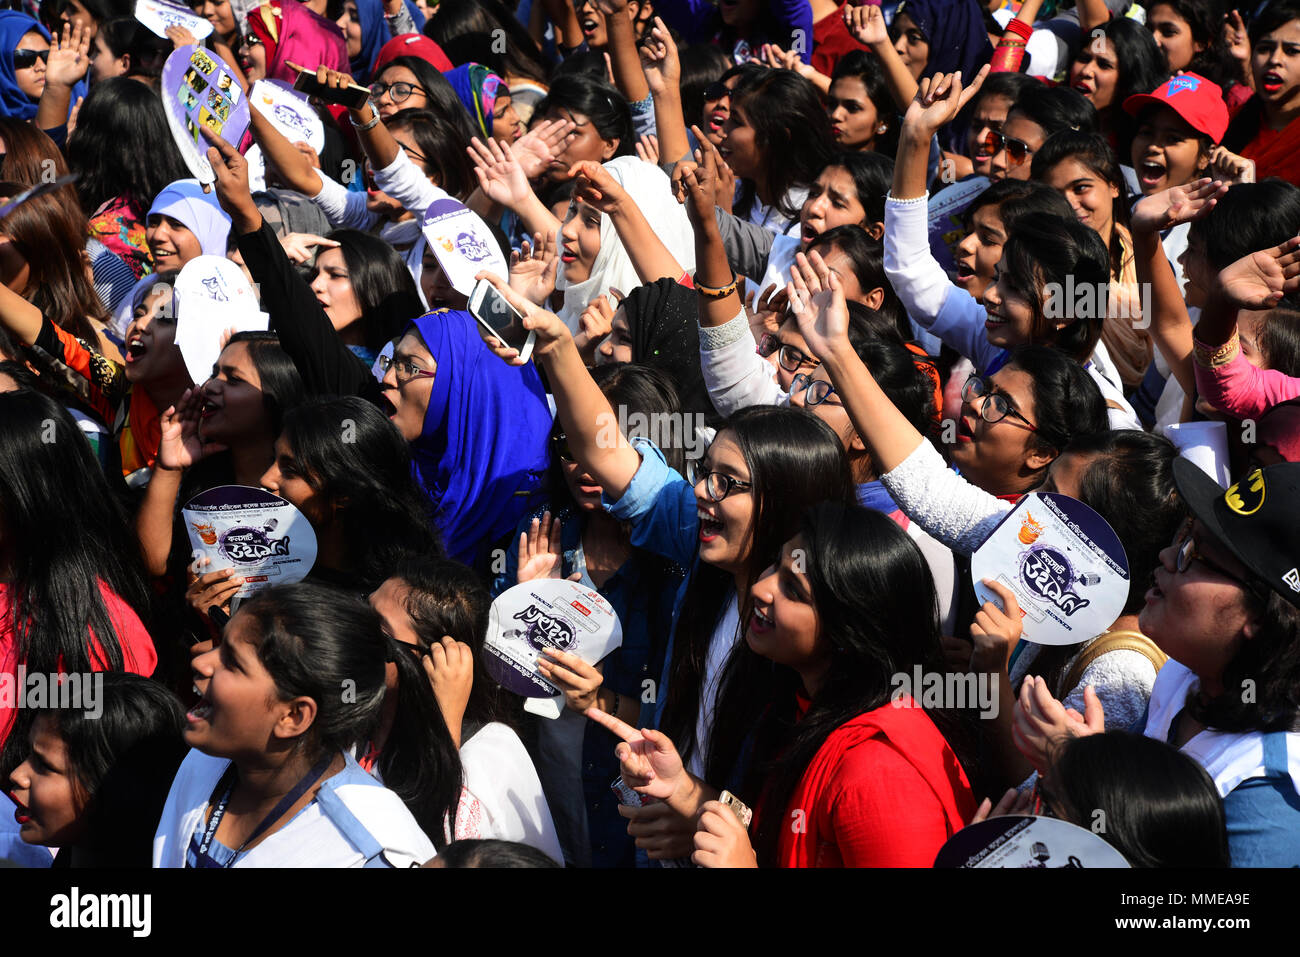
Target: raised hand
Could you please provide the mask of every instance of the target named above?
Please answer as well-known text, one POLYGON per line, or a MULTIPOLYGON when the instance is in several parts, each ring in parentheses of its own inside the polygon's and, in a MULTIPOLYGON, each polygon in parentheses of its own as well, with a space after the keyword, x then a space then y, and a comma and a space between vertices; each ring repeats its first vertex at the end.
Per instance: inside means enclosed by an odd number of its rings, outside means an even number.
POLYGON ((1157 233, 1176 225, 1201 218, 1209 213, 1228 190, 1228 183, 1206 177, 1145 197, 1134 206, 1130 215, 1130 227, 1133 232, 1157 233))
MULTIPOLYGON (((536 305, 509 287, 508 282, 490 272, 484 271, 476 274, 475 279, 484 279, 490 282, 523 317, 524 329, 537 333, 533 353, 540 356, 548 355, 565 341, 572 339, 571 333, 563 321, 553 313, 536 305)), ((494 339, 484 339, 489 349, 511 365, 523 365, 526 360, 521 360, 517 350, 504 346, 494 339)))
POLYGON ((844 21, 850 33, 861 43, 870 47, 881 45, 892 45, 888 33, 881 9, 878 5, 860 5, 846 4, 844 8, 844 21))
POLYGON ((970 671, 998 672, 1009 667, 1009 659, 1023 632, 1022 617, 1014 592, 1001 583, 990 579, 984 579, 983 584, 997 595, 1002 603, 1002 609, 992 602, 985 602, 972 623, 970 631, 974 647, 970 660, 970 671))
POLYGON ((472 691, 474 664, 473 649, 466 643, 456 641, 449 636, 443 636, 440 642, 433 643, 422 659, 422 664, 445 722, 459 748, 463 718, 472 691))
POLYGON ((660 161, 660 155, 658 137, 653 134, 642 134, 635 145, 636 154, 642 161, 657 165, 660 161))
POLYGON ((1252 183, 1256 182, 1256 165, 1254 161, 1233 153, 1222 146, 1215 146, 1210 153, 1210 164, 1207 171, 1215 178, 1229 184, 1252 183))
POLYGON ((527 179, 532 180, 541 175, 548 167, 563 152, 567 136, 575 127, 573 121, 568 119, 555 119, 539 123, 511 145, 512 151, 515 159, 523 170, 527 179))
POLYGON ((767 43, 761 46, 762 55, 766 65, 773 69, 784 69, 799 73, 802 61, 797 53, 784 51, 779 45, 767 43))
POLYGON ((1017 748, 1034 766, 1041 773, 1046 773, 1051 764, 1053 747, 1066 736, 1082 736, 1105 731, 1104 711, 1100 701, 1091 686, 1084 689, 1085 715, 1081 716, 1071 709, 1067 709, 1052 695, 1044 678, 1026 676, 1021 686, 1020 696, 1015 706, 1013 725, 1013 738, 1017 748))
POLYGON ((693 226, 698 227, 713 217, 717 199, 720 165, 725 166, 718 151, 707 140, 698 127, 691 127, 702 146, 695 153, 696 163, 680 163, 674 177, 676 194, 679 202, 683 202, 693 226))
POLYGON ((596 347, 611 333, 615 307, 610 302, 606 294, 600 294, 590 301, 580 317, 578 331, 574 336, 575 344, 588 365, 593 360, 596 347))
POLYGON ((165 32, 165 37, 173 42, 173 49, 178 49, 183 46, 193 45, 197 45, 198 41, 189 29, 176 25, 166 27, 165 32))
POLYGON ((744 304, 751 330, 755 337, 755 341, 765 333, 777 334, 789 302, 787 290, 783 287, 778 289, 776 283, 771 283, 755 296, 751 291, 746 297, 744 304))
POLYGON ((90 31, 78 25, 65 24, 61 39, 58 33, 52 34, 46 69, 46 83, 69 87, 75 86, 86 74, 91 63, 88 55, 91 39, 90 31))
POLYGON ((1226 47, 1232 58, 1242 64, 1245 73, 1249 74, 1249 63, 1251 56, 1251 46, 1247 29, 1241 14, 1234 8, 1225 15, 1223 27, 1223 35, 1226 47))
POLYGON ((583 714, 596 704, 597 695, 603 682, 603 675, 598 665, 593 666, 575 655, 553 648, 543 648, 536 667, 542 676, 560 688, 566 700, 566 707, 583 714))
POLYGON ((475 165, 475 172, 484 195, 494 202, 512 209, 520 209, 532 193, 527 174, 515 156, 512 145, 490 139, 485 143, 475 137, 467 151, 475 165))
MULTIPOLYGON (((213 170, 218 201, 222 208, 230 215, 238 226, 241 222, 245 227, 254 222, 260 223, 261 218, 250 193, 247 161, 236 149, 206 126, 200 123, 199 129, 211 145, 207 151, 207 157, 213 170)), ((238 232, 245 233, 252 231, 248 228, 240 228, 238 232)))
POLYGON ((917 93, 904 116, 904 126, 920 134, 927 139, 936 131, 953 120, 978 91, 989 72, 987 63, 969 84, 963 87, 960 71, 952 74, 937 74, 932 77, 921 79, 917 93))
POLYGON ((663 20, 659 17, 655 17, 653 26, 638 49, 643 72, 652 95, 657 96, 679 88, 681 69, 677 48, 663 20))
POLYGON ((619 719, 592 706, 585 712, 588 717, 623 740, 614 751, 620 762, 623 781, 634 790, 643 795, 665 800, 673 796, 677 789, 687 783, 687 774, 673 742, 665 735, 653 729, 636 730, 619 719))
POLYGON ((795 314, 799 328, 812 352, 819 357, 830 356, 835 349, 848 344, 848 309, 842 286, 837 276, 828 269, 818 253, 814 252, 808 257, 801 253, 796 255, 796 263, 791 272, 791 281, 787 287, 790 305, 795 314))
POLYGON ((328 248, 335 248, 339 246, 338 242, 314 234, 290 233, 280 239, 281 244, 287 256, 294 262, 300 264, 310 262, 316 253, 313 247, 320 246, 328 248))
POLYGON ((161 416, 161 437, 158 456, 158 464, 165 469, 180 470, 190 467, 209 455, 225 450, 226 446, 216 443, 204 442, 199 434, 202 408, 206 398, 201 387, 191 387, 184 392, 178 404, 168 408, 161 416))
POLYGON ((533 244, 524 239, 519 252, 512 252, 510 261, 509 282, 510 287, 536 305, 543 306, 554 291, 559 260, 557 239, 550 234, 539 232, 534 235, 533 244))
POLYGON ((1224 303, 1248 310, 1262 310, 1274 307, 1283 296, 1300 289, 1300 237, 1294 237, 1282 245, 1253 253, 1235 262, 1219 273, 1219 288, 1212 294, 1224 303))
POLYGON ((568 172, 568 177, 575 180, 573 197, 608 215, 617 215, 625 203, 630 202, 628 195, 607 169, 596 161, 583 161, 573 165, 568 172))
POLYGON ((560 578, 562 573, 561 522, 557 517, 553 520, 550 512, 546 511, 541 518, 533 517, 529 530, 519 535, 516 583, 540 579, 560 578))

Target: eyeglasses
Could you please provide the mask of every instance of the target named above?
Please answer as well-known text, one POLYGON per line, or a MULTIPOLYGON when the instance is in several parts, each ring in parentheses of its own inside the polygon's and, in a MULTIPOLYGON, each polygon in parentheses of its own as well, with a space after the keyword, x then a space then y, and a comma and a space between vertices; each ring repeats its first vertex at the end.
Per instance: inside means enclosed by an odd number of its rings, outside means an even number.
POLYGON ((381 354, 378 358, 377 362, 381 371, 385 376, 391 367, 395 372, 395 376, 400 386, 417 378, 434 378, 436 373, 421 369, 408 359, 401 359, 381 354))
POLYGON ((760 356, 766 358, 776 353, 781 367, 789 372, 796 372, 805 365, 814 368, 820 364, 820 360, 807 355, 796 347, 782 343, 776 335, 769 333, 764 333, 759 341, 757 351, 760 356))
POLYGON ((703 94, 703 98, 710 101, 726 99, 730 97, 733 91, 723 81, 718 81, 706 87, 703 94))
POLYGON ((38 57, 43 62, 48 63, 49 50, 39 50, 18 49, 13 52, 14 69, 23 69, 33 67, 38 57))
POLYGON ((827 400, 835 391, 834 387, 830 382, 823 380, 815 380, 809 375, 805 373, 800 373, 793 378, 790 395, 803 390, 807 389, 804 401, 806 406, 810 407, 818 405, 827 400))
POLYGON ((720 502, 734 491, 752 490, 752 483, 742 481, 724 473, 715 471, 703 471, 701 466, 696 466, 693 470, 693 485, 697 486, 703 481, 706 498, 714 502, 720 502))
POLYGON ((1175 543, 1178 548, 1175 566, 1178 573, 1185 573, 1194 561, 1198 561, 1213 571, 1228 578, 1259 597, 1267 598, 1261 586, 1230 571, 1223 566, 1209 559, 1199 551, 1193 534, 1194 520, 1190 518, 1183 527, 1175 543))
POLYGON ((574 464, 576 461, 567 443, 567 438, 564 432, 558 432, 551 436, 551 442, 556 455, 564 462, 574 464))
POLYGON ((983 144, 984 148, 994 155, 1006 149, 1009 167, 1018 167, 1024 164, 1035 150, 1022 141, 1007 136, 1002 132, 994 130, 989 130, 984 137, 983 144))
POLYGON ((399 143, 399 145, 408 156, 411 159, 415 161, 427 162, 427 156, 408 146, 399 143))
POLYGON ((404 102, 416 90, 427 94, 424 88, 419 85, 403 81, 398 81, 390 84, 381 82, 374 82, 370 87, 371 94, 375 100, 379 100, 388 91, 392 103, 397 104, 404 102))
POLYGON ((964 402, 973 403, 975 399, 981 398, 985 400, 981 405, 979 412, 984 421, 992 424, 1000 421, 1009 415, 1013 416, 1023 422, 1030 431, 1037 432, 1039 428, 1012 407, 1010 402, 1002 393, 993 392, 985 381, 977 375, 971 375, 963 386, 961 396, 964 402))

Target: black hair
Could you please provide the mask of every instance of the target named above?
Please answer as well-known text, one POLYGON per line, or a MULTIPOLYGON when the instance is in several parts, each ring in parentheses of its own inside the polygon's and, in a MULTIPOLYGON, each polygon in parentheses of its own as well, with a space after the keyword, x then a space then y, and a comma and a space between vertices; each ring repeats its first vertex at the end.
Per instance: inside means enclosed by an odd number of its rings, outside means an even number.
POLYGON ((838 167, 846 170, 853 180, 858 200, 864 209, 866 223, 883 223, 885 216, 885 200, 892 184, 894 165, 892 157, 881 152, 842 151, 835 154, 827 164, 825 169, 838 167))
MULTIPOLYGON (((810 763, 831 734, 849 720, 887 704, 896 689, 894 677, 920 668, 927 673, 945 673, 935 585, 927 562, 911 538, 887 515, 855 505, 825 502, 806 511, 799 529, 805 556, 804 569, 818 617, 820 638, 829 645, 830 665, 805 714, 796 722, 793 705, 799 678, 788 668, 776 667, 786 687, 785 700, 774 699, 756 731, 756 772, 763 774, 762 800, 764 808, 753 840, 760 864, 774 865, 789 818, 786 809, 810 763)), ((971 737, 956 714, 926 707, 925 712, 947 738, 958 765, 971 737)), ((889 828, 883 819, 872 826, 889 828)))
MULTIPOLYGON (((1036 448, 1044 452, 1062 452, 1085 436, 1107 431, 1109 427, 1107 407, 1098 387, 1086 369, 1077 361, 1059 349, 1038 344, 1020 346, 1013 351, 1004 368, 1013 367, 1030 374, 1038 429, 1030 440, 1036 448)), ((1029 488, 1040 484, 1041 478, 1029 488)))
POLYGON ((562 866, 537 848, 518 842, 495 839, 465 839, 454 842, 442 849, 437 859, 445 868, 557 868, 562 866))
POLYGON ((886 124, 888 128, 884 133, 877 133, 873 141, 872 151, 892 158, 896 154, 901 126, 897 107, 889 90, 884 71, 879 59, 873 52, 863 49, 854 49, 844 54, 836 64, 831 76, 832 85, 837 80, 844 78, 858 79, 863 85, 868 98, 875 109, 878 123, 886 124))
POLYGON ((1300 232, 1300 188, 1277 177, 1270 177, 1255 183, 1234 184, 1218 201, 1212 215, 1193 221, 1189 229, 1189 240, 1202 246, 1208 266, 1216 273, 1254 252, 1278 245, 1300 232))
POLYGON ((317 705, 317 716, 299 744, 312 759, 364 745, 376 727, 385 693, 385 663, 390 653, 381 618, 365 601, 347 592, 305 582, 271 587, 247 598, 226 626, 227 632, 243 620, 252 625, 254 633, 248 636, 257 646, 257 657, 272 678, 281 701, 303 696, 311 698, 317 705), (340 694, 340 688, 348 688, 352 694, 340 694))
MULTIPOLYGON (((1241 81, 1240 68, 1228 49, 1223 33, 1224 12, 1227 6, 1222 0, 1151 0, 1147 9, 1160 5, 1168 6, 1188 24, 1194 43, 1201 44, 1205 49, 1194 54, 1184 71, 1197 73, 1216 83, 1226 92, 1230 86, 1241 81)), ((1253 44, 1255 36, 1253 22, 1248 31, 1253 44)), ((1243 7, 1243 12, 1249 14, 1249 9, 1243 7)))
POLYGON ((373 404, 356 397, 311 399, 285 415, 282 434, 309 484, 338 508, 349 571, 361 586, 371 591, 386 579, 401 559, 412 554, 441 553, 441 544, 432 521, 432 504, 412 476, 409 446, 395 427, 373 404))
POLYGON ((78 177, 76 187, 84 211, 90 215, 106 202, 120 196, 127 197, 143 211, 147 211, 160 191, 174 181, 187 178, 190 174, 174 142, 158 94, 140 82, 126 77, 115 77, 97 81, 86 95, 75 130, 68 136, 67 153, 69 167, 78 177))
POLYGON ((1041 84, 1035 84, 1024 90, 1008 111, 1008 120, 1014 114, 1019 114, 1035 123, 1043 130, 1045 139, 1062 130, 1071 129, 1092 133, 1097 127, 1097 112, 1089 100, 1072 88, 1062 86, 1048 87, 1041 84))
MULTIPOLYGON (((429 62, 417 56, 406 55, 397 57, 387 62, 376 73, 376 79, 384 73, 394 67, 404 67, 413 73, 426 95, 426 104, 423 109, 433 113, 459 129, 465 147, 476 133, 468 111, 447 79, 429 62)), ((429 160, 437 164, 443 161, 434 154, 429 160)), ((450 146, 444 143, 440 149, 447 150, 450 146)))
POLYGON ((1099 734, 1064 738, 1054 753, 1050 774, 1039 781, 1040 795, 1058 817, 1093 831, 1122 854, 1131 866, 1153 868, 1199 868, 1231 866, 1224 808, 1213 780, 1198 762, 1170 744, 1145 736, 1115 730, 1099 734))
POLYGON ((618 141, 614 156, 635 155, 635 138, 630 109, 626 100, 619 91, 601 79, 580 74, 568 74, 555 79, 544 99, 538 103, 534 116, 544 118, 549 111, 565 112, 586 115, 601 139, 607 142, 618 141))
POLYGON ((1023 217, 1054 216, 1067 219, 1074 218, 1074 213, 1067 200, 1057 191, 1036 180, 1020 180, 1008 178, 993 182, 970 203, 965 214, 968 231, 973 229, 973 217, 975 212, 986 206, 996 206, 1006 234, 1010 235, 1016 221, 1023 217))
MULTIPOLYGON (((1239 154, 1259 134, 1266 116, 1264 100, 1254 95, 1234 113, 1222 141, 1225 148, 1239 154)), ((1300 20, 1300 4, 1293 0, 1272 0, 1257 11, 1248 24, 1248 34, 1252 50, 1264 37, 1290 22, 1300 20)))
POLYGON ((278 436, 283 427, 284 414, 302 403, 305 396, 304 386, 296 365, 281 346, 278 334, 262 331, 244 331, 233 334, 225 345, 244 344, 260 381, 260 388, 271 436, 278 436))
POLYGON ((155 78, 160 76, 163 64, 173 48, 170 41, 159 37, 151 30, 132 16, 122 16, 100 22, 99 34, 114 57, 119 58, 129 55, 130 59, 125 76, 155 78))
POLYGON ((392 115, 384 122, 391 132, 395 128, 409 130, 419 151, 423 155, 425 170, 441 188, 459 200, 465 200, 477 186, 473 165, 468 156, 469 140, 464 136, 465 128, 464 124, 427 109, 406 109, 392 115))
POLYGON ((1135 125, 1133 119, 1123 107, 1124 101, 1132 95, 1150 93, 1163 83, 1168 77, 1167 65, 1150 31, 1136 21, 1126 17, 1115 17, 1083 39, 1076 61, 1093 41, 1090 36, 1103 35, 1114 47, 1117 75, 1113 99, 1106 111, 1116 138, 1118 155, 1126 157, 1130 154, 1135 125))
POLYGON ((720 81, 725 82, 734 77, 739 78, 734 90, 737 91, 751 87, 761 78, 773 71, 764 64, 752 62, 746 62, 733 65, 722 74, 720 81))
POLYGON ((1180 452, 1167 438, 1135 430, 1105 430, 1077 435, 1064 452, 1090 458, 1088 463, 1078 476, 1079 498, 1103 516, 1116 532, 1128 557, 1131 585, 1123 614, 1134 614, 1141 610, 1153 572, 1160 563, 1159 554, 1172 540, 1188 514, 1173 477, 1173 463, 1180 452))
MULTIPOLYGON (((761 175, 766 190, 780 215, 789 219, 798 216, 799 210, 789 202, 790 189, 808 187, 831 160, 829 121, 818 90, 810 81, 790 70, 769 70, 752 84, 738 87, 732 97, 732 116, 741 110, 754 133, 754 147, 762 159, 761 175)), ((757 198, 756 183, 745 180, 736 205, 736 215, 746 216, 757 198)))
MULTIPOLYGON (((652 422, 664 416, 680 417, 681 407, 677 389, 669 375, 662 369, 635 363, 598 365, 590 370, 592 378, 615 410, 624 409, 629 423, 636 417, 652 422)), ((685 436, 683 441, 664 443, 668 446, 661 449, 670 468, 682 475, 686 474, 685 436)), ((631 429, 628 440, 641 433, 631 429)))
POLYGON ((683 115, 689 123, 700 123, 703 117, 704 91, 715 82, 721 81, 724 75, 732 66, 732 59, 719 46, 711 44, 692 44, 680 50, 679 55, 681 73, 679 83, 683 115))
POLYGON ((399 335, 423 310, 411 272, 402 258, 391 245, 375 236, 355 229, 340 229, 329 233, 328 238, 338 243, 348 272, 348 279, 361 312, 359 321, 364 345, 373 351, 378 351, 390 340, 399 335))
POLYGON ((1112 233, 1109 243, 1110 272, 1117 279, 1122 274, 1124 260, 1132 253, 1125 248, 1120 227, 1126 230, 1129 222, 1129 200, 1127 184, 1115 154, 1102 134, 1064 130, 1049 137, 1033 158, 1031 176, 1037 180, 1045 180, 1052 169, 1065 160, 1073 159, 1098 176, 1108 185, 1118 189, 1118 196, 1112 200, 1112 233))
MULTIPOLYGON (((188 750, 182 736, 186 723, 179 699, 159 683, 129 672, 96 672, 92 680, 103 683, 99 689, 97 714, 82 708, 38 708, 34 717, 50 717, 67 753, 68 772, 84 802, 85 835, 73 850, 73 866, 151 867, 153 837, 176 771, 188 750)), ((93 677, 85 674, 79 676, 83 684, 93 677)))
MULTIPOLYGON (((389 658, 397 670, 396 707, 392 725, 377 761, 376 768, 385 786, 398 795, 437 849, 443 848, 455 830, 455 820, 463 786, 463 772, 457 744, 451 734, 422 663, 412 653, 412 646, 389 637, 389 658)), ((429 650, 420 646, 422 655, 429 650)))
POLYGON ((1300 311, 1293 308, 1275 308, 1269 312, 1261 326, 1256 344, 1269 369, 1277 371, 1291 378, 1300 378, 1300 311))
MULTIPOLYGON (((931 431, 934 414, 934 388, 932 380, 920 369, 913 354, 896 337, 868 334, 863 324, 855 319, 851 309, 848 336, 851 346, 891 402, 917 431, 924 435, 931 431)), ((863 307, 862 312, 871 312, 863 307)))
MULTIPOLYGON (((731 416, 719 432, 736 443, 750 471, 754 512, 744 591, 735 595, 742 622, 747 620, 751 587, 793 534, 803 510, 821 501, 853 502, 855 492, 841 440, 828 425, 808 410, 791 407, 764 406, 745 408, 731 416)), ((707 655, 714 632, 723 617, 728 597, 735 592, 734 576, 722 569, 700 562, 687 587, 673 643, 662 728, 678 745, 684 760, 707 745, 706 780, 723 783, 731 778, 746 738, 766 701, 772 671, 732 652, 718 679, 718 705, 709 742, 696 741, 695 730, 707 655)))
POLYGON ((573 75, 581 75, 603 81, 608 80, 608 71, 604 54, 599 51, 589 49, 566 57, 556 66, 552 73, 552 81, 562 76, 573 75))
MULTIPOLYGON (((134 3, 130 0, 77 0, 99 25, 114 18, 130 16, 133 11, 134 3)), ((52 22, 57 23, 62 13, 71 6, 70 0, 56 0, 56 2, 45 5, 42 12, 48 9, 53 18, 52 22)))
POLYGON ((1075 310, 1075 304, 1053 296, 1043 303, 1045 290, 1089 289, 1093 292, 1109 290, 1110 259, 1105 246, 1096 231, 1073 218, 1045 217, 1018 217, 1004 247, 1002 276, 1006 284, 1029 303, 1033 311, 1032 340, 1052 345, 1081 363, 1088 360, 1096 346, 1108 311, 1108 300, 1097 301, 1102 293, 1093 296, 1092 307, 1075 310), (1056 319, 1066 321, 1062 328, 1053 328, 1056 319))
MULTIPOLYGON (((432 556, 409 556, 395 564, 390 576, 407 585, 404 604, 422 648, 426 651, 445 635, 470 646, 474 660, 474 679, 464 717, 466 727, 476 729, 489 723, 506 721, 507 709, 505 694, 495 680, 488 675, 483 663, 483 646, 487 633, 491 599, 481 580, 465 566, 449 559, 432 556)), ((471 736, 467 733, 462 735, 463 740, 471 736)))
POLYGON ((912 332, 906 311, 885 272, 883 264, 883 242, 873 237, 860 227, 851 225, 844 225, 827 230, 819 235, 809 244, 808 251, 831 249, 838 249, 848 257, 852 264, 854 275, 864 292, 879 288, 884 292, 884 298, 877 311, 887 318, 897 329, 902 340, 911 340, 912 332))
POLYGON ((424 27, 423 33, 437 43, 453 64, 482 63, 504 79, 509 75, 545 82, 548 74, 542 52, 525 27, 500 0, 443 0, 438 4, 436 15, 429 18, 424 27), (496 43, 498 29, 506 34, 506 43, 496 43))

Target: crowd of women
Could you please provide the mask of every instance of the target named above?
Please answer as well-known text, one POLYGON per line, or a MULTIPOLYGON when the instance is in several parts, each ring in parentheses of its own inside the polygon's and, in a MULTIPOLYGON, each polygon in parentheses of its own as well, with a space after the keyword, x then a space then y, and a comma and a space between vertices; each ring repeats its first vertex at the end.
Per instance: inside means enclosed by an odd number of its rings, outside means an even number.
POLYGON ((155 34, 127 0, 14 0, 0 15, 0 203, 0 269, 0 860, 31 867, 480 866, 931 866, 944 843, 970 824, 1003 813, 1050 815, 1095 831, 1133 866, 1300 866, 1300 122, 1300 1, 906 0, 898 5, 805 0, 193 0, 191 22, 155 34), (1071 646, 1027 642, 1014 592, 987 579, 997 601, 976 599, 971 557, 1029 492, 1070 495, 1106 518, 1126 552, 1131 584, 1106 632, 1071 646), (488 673, 491 602, 518 582, 567 577, 599 592, 621 619, 622 645, 598 663, 548 648, 537 668, 564 696, 559 718, 534 715, 488 673), (220 59, 242 91, 315 73, 318 145, 294 139, 254 102, 244 143, 204 132, 212 180, 203 184, 175 143, 158 87, 167 57, 194 44, 220 59), (250 593, 239 571, 194 560, 181 509, 200 492, 228 485, 263 487, 299 509, 318 545, 306 579, 250 593), (227 334, 198 376, 179 345, 179 273, 203 256, 233 259, 248 277, 270 328, 227 334), (424 229, 427 210, 450 203, 509 269, 468 271, 424 229), (899 697, 895 677, 919 672, 987 680, 997 707, 899 697), (534 339, 528 358, 490 335, 467 308, 475 280, 495 288, 534 339), (95 711, 1 693, 42 673, 102 680, 95 711), (1207 475, 1208 436, 1227 437, 1207 475), (370 96, 337 106, 351 84, 370 96))

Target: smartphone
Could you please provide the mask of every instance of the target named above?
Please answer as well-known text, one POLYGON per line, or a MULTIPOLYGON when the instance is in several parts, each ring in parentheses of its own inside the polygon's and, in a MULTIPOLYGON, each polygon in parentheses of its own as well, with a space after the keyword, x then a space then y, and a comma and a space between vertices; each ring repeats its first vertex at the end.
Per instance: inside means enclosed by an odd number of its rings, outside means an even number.
POLYGON ((524 361, 530 357, 535 341, 535 332, 526 330, 523 325, 523 318, 494 286, 486 280, 479 280, 471 292, 468 305, 469 310, 486 332, 507 347, 515 349, 524 361))
POLYGON ((351 109, 361 109, 370 97, 369 89, 354 83, 342 88, 331 88, 319 82, 316 77, 316 73, 294 65, 299 72, 293 86, 295 90, 314 96, 326 103, 344 106, 351 109))

